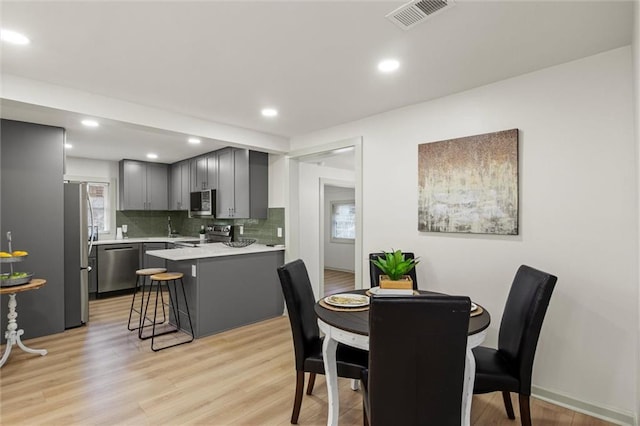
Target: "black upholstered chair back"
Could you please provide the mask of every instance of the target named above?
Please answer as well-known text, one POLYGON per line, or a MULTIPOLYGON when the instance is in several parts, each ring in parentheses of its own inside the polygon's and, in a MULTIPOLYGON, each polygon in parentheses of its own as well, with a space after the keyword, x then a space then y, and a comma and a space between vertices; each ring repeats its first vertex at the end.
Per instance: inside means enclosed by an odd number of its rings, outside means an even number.
POLYGON ((517 272, 510 290, 501 322, 499 333, 498 350, 512 365, 516 365, 518 369, 516 373, 520 381, 520 394, 530 395, 532 368, 538 340, 542 325, 551 296, 556 283, 557 277, 522 264, 517 272))
POLYGON ((404 297, 372 297, 370 309, 370 345, 368 378, 366 388, 368 396, 365 403, 370 425, 460 425, 464 374, 470 306, 470 299, 466 297, 429 295, 404 297))
POLYGON ((296 370, 302 371, 305 359, 311 351, 312 347, 320 342, 317 318, 314 311, 315 299, 306 267, 303 261, 299 259, 277 268, 292 330, 295 354, 296 370))
MULTIPOLYGON (((380 252, 381 253, 370 253, 369 257, 370 277, 371 287, 375 287, 379 285, 379 276, 384 273, 376 266, 370 260, 376 260, 380 257, 384 257, 384 254, 380 252)), ((415 267, 407 274, 411 277, 413 281, 413 285, 414 289, 418 289, 417 277, 415 267)), ((414 253, 410 252, 404 252, 405 259, 414 259, 414 253)))

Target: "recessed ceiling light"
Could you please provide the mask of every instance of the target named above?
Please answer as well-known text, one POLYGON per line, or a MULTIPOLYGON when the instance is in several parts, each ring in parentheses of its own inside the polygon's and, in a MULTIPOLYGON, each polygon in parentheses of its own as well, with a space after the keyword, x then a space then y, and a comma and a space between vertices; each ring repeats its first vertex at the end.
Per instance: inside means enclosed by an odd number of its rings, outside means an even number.
POLYGON ((2 29, 0 32, 0 39, 8 43, 19 45, 25 45, 30 43, 30 40, 24 35, 14 31, 10 30, 2 29))
POLYGON ((98 127, 99 125, 100 124, 96 121, 94 120, 86 119, 81 121, 82 124, 88 127, 98 127))
POLYGON ((64 146, 65 149, 70 149, 74 146, 73 145, 69 143, 65 143, 64 146))
POLYGON ((378 70, 381 72, 385 73, 389 73, 395 71, 399 68, 400 64, 398 60, 392 59, 387 59, 378 63, 378 70))
POLYGON ((188 142, 192 144, 200 144, 201 142, 201 140, 197 138, 192 137, 188 139, 188 142))
POLYGON ((278 115, 278 111, 276 109, 272 108, 263 108, 261 112, 263 116, 268 117, 274 117, 278 115))
POLYGON ((158 155, 153 153, 149 153, 145 156, 147 156, 147 158, 152 159, 157 159, 158 157, 158 155))

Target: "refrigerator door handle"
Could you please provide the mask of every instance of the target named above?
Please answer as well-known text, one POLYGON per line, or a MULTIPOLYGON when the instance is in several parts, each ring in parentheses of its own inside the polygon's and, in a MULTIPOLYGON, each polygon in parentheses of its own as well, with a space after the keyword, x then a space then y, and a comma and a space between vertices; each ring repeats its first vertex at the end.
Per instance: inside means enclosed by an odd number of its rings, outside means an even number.
POLYGON ((93 241, 94 237, 93 233, 94 227, 94 217, 93 210, 88 190, 88 184, 87 182, 87 187, 86 198, 89 209, 90 214, 91 228, 91 235, 89 239, 88 247, 87 256, 90 256, 93 245, 93 241))

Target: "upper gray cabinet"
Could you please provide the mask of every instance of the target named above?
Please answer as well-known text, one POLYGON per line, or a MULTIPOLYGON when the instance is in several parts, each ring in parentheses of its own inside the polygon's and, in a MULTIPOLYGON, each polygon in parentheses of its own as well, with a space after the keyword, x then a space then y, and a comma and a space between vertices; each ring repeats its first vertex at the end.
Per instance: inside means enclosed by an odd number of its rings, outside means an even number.
POLYGON ((191 181, 191 191, 197 191, 207 189, 217 189, 217 177, 218 161, 216 152, 212 152, 201 156, 190 159, 191 181))
POLYGON ((188 159, 177 163, 172 164, 170 170, 170 182, 169 205, 169 210, 188 210, 190 203, 190 193, 191 189, 190 184, 190 163, 188 159))
POLYGON ((119 163, 119 186, 120 210, 168 210, 169 176, 169 166, 166 164, 145 162, 130 160, 121 160, 119 163))
POLYGON ((268 198, 268 154, 260 152, 234 148, 227 148, 217 151, 218 176, 217 181, 216 218, 267 218, 268 198))

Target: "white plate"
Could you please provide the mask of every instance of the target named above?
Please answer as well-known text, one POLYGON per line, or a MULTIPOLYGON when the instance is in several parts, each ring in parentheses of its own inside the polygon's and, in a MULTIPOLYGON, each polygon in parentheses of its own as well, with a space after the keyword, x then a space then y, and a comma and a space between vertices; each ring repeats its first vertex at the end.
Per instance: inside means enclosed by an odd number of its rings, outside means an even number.
POLYGON ((478 308, 478 307, 475 303, 471 302, 471 309, 470 311, 472 312, 477 310, 478 308))
POLYGON ((364 295, 356 294, 344 293, 342 294, 338 294, 325 297, 324 300, 327 304, 338 307, 361 307, 369 305, 369 297, 364 295))
POLYGON ((368 289, 368 290, 370 294, 377 295, 411 295, 416 294, 413 289, 385 289, 384 291, 378 286, 368 289))

